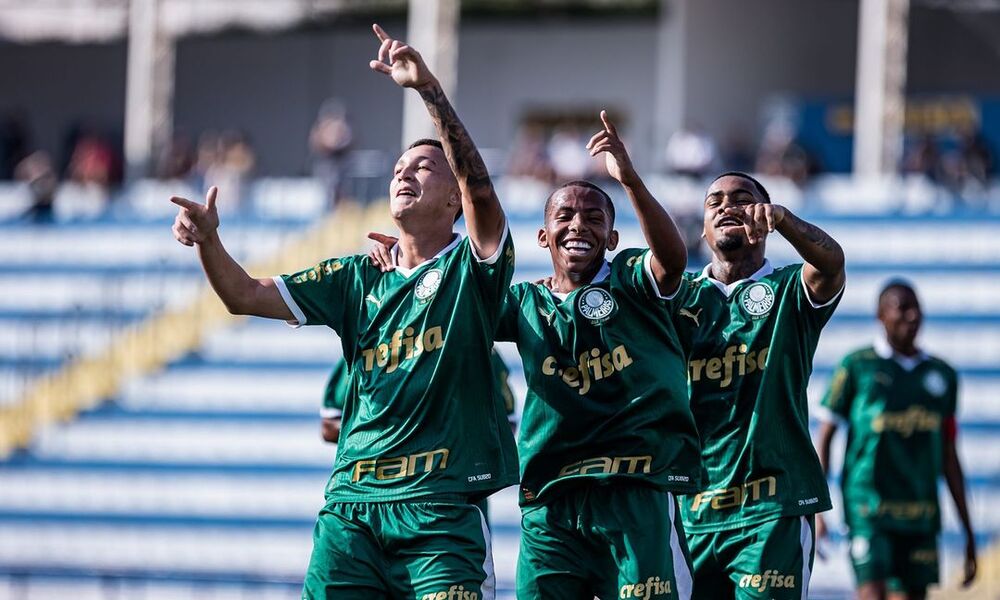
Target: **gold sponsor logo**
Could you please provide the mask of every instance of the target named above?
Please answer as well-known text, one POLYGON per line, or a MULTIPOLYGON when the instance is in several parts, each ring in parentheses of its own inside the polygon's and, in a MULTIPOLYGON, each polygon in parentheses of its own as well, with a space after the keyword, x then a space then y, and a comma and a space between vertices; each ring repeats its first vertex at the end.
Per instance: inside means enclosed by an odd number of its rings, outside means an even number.
POLYGON ((468 591, 461 585, 453 585, 446 591, 433 592, 422 595, 420 600, 479 600, 480 596, 477 592, 468 591))
POLYGON ((649 577, 645 582, 633 584, 625 584, 620 589, 619 598, 623 599, 632 598, 647 600, 652 597, 667 596, 673 594, 670 580, 663 580, 659 577, 649 577))
POLYGON ((912 562, 930 565, 936 563, 938 560, 938 553, 936 549, 919 549, 911 553, 910 558, 912 562))
POLYGON ((547 357, 542 361, 541 370, 544 375, 560 377, 566 385, 578 390, 579 395, 586 394, 591 388, 593 381, 599 381, 627 368, 634 362, 624 345, 620 345, 608 352, 602 354, 599 348, 594 348, 579 355, 578 364, 564 369, 559 367, 556 358, 552 356, 547 357))
POLYGON ((941 428, 941 417, 939 413, 929 411, 920 406, 911 406, 904 411, 892 412, 885 412, 872 419, 871 425, 873 432, 893 431, 904 437, 910 437, 914 432, 935 431, 941 428))
POLYGON ((601 474, 615 474, 624 473, 629 474, 642 473, 646 474, 650 472, 653 457, 648 455, 642 456, 604 457, 589 458, 563 467, 560 471, 558 477, 574 475, 601 474))
POLYGON ((918 501, 881 501, 874 511, 867 505, 863 504, 858 506, 858 514, 863 517, 869 517, 874 515, 880 517, 887 517, 896 520, 919 520, 937 517, 938 507, 934 502, 918 501))
POLYGON ((395 331, 392 335, 388 343, 381 343, 372 348, 362 349, 361 353, 364 361, 363 370, 370 372, 377 366, 385 369, 386 373, 394 372, 400 365, 402 361, 412 359, 425 352, 430 352, 442 348, 444 344, 444 335, 441 326, 435 326, 418 333, 411 327, 395 331))
POLYGON ((765 347, 757 351, 749 351, 746 344, 728 346, 722 356, 689 360, 688 369, 689 380, 694 383, 704 380, 719 382, 719 387, 724 388, 731 385, 735 377, 741 377, 759 370, 763 371, 766 365, 769 347, 765 347))
POLYGON ((784 575, 778 571, 774 570, 767 570, 763 573, 759 574, 746 574, 742 576, 739 581, 739 587, 754 589, 760 593, 767 589, 782 588, 796 588, 795 575, 784 575))
POLYGON ((418 467, 422 467, 421 473, 426 473, 435 470, 446 470, 450 451, 446 447, 435 450, 398 457, 388 458, 380 457, 375 459, 361 460, 355 463, 352 476, 352 482, 357 482, 363 476, 367 474, 373 474, 376 480, 390 480, 413 476, 418 473, 418 467))
POLYGON ((342 261, 337 260, 331 261, 324 261, 311 269, 295 276, 292 279, 294 283, 304 283, 308 281, 316 282, 321 280, 324 275, 331 275, 335 272, 341 270, 343 267, 342 261))
POLYGON ((773 497, 776 493, 776 479, 774 475, 731 487, 705 491, 696 495, 691 506, 691 511, 697 511, 707 505, 714 510, 726 509, 741 506, 746 502, 759 500, 763 497, 773 497))

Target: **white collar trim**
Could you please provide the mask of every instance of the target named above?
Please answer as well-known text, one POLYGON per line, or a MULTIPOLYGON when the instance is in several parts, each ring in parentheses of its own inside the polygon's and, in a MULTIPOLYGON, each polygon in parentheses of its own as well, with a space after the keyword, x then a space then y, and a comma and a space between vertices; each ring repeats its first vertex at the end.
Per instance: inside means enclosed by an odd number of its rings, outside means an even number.
POLYGON ((734 282, 728 285, 720 281, 713 278, 710 273, 711 264, 707 264, 695 281, 706 279, 713 284, 728 298, 736 287, 747 281, 757 281, 766 276, 771 274, 774 270, 768 259, 765 258, 763 265, 755 272, 748 277, 734 282))
MULTIPOLYGON (((609 262, 605 260, 602 266, 589 285, 602 282, 608 279, 610 276, 611 271, 609 262)), ((569 293, 556 292, 549 290, 551 294, 560 300, 560 301, 565 300, 569 293)))
POLYGON ((395 270, 405 277, 409 277, 413 272, 434 261, 456 248, 462 240, 462 234, 455 233, 451 242, 431 258, 419 264, 412 268, 406 268, 399 266, 398 257, 400 249, 398 242, 390 249, 390 254, 395 270))
POLYGON ((918 348, 917 354, 911 357, 904 356, 894 351, 884 334, 877 337, 873 344, 874 351, 881 358, 894 360, 902 367, 906 370, 910 371, 923 362, 929 359, 928 355, 918 348))

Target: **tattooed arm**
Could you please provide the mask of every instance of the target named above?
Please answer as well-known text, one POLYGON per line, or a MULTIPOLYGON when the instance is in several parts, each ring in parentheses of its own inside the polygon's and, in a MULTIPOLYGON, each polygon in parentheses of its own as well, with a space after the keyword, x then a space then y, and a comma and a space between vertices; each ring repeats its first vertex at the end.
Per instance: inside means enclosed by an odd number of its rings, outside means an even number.
POLYGON ((483 160, 465 127, 458 117, 437 80, 429 70, 418 52, 401 41, 393 39, 376 24, 372 28, 381 43, 378 58, 370 63, 372 69, 390 75, 399 86, 413 88, 418 91, 426 106, 440 138, 449 164, 457 180, 462 196, 463 211, 470 238, 480 258, 492 256, 498 248, 505 225, 505 217, 483 160))
POLYGON ((845 282, 845 257, 841 246, 831 237, 821 229, 797 217, 785 208, 784 215, 775 225, 776 230, 791 244, 804 260, 803 278, 813 300, 820 304, 827 302, 842 290, 845 282))

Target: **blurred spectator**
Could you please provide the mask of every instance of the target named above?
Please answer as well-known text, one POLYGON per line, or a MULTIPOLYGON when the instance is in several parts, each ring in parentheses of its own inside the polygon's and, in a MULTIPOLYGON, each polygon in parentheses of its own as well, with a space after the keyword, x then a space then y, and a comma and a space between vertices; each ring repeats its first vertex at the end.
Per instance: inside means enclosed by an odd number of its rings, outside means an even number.
POLYGON ((32 205, 24 214, 25 219, 38 223, 51 222, 53 218, 53 207, 55 195, 58 184, 58 179, 51 160, 47 153, 39 151, 26 156, 16 167, 14 173, 17 180, 27 184, 32 198, 32 205))
POLYGON ((212 186, 219 186, 220 205, 225 209, 239 209, 244 196, 244 188, 253 170, 255 163, 255 155, 249 140, 244 133, 234 131, 228 131, 220 135, 208 131, 200 137, 196 162, 196 171, 200 177, 205 191, 212 186))
POLYGON ((929 134, 923 134, 906 155, 904 159, 903 171, 909 173, 922 174, 932 181, 937 182, 942 179, 943 169, 941 154, 933 137, 929 134))
POLYGON ((191 176, 195 161, 195 152, 190 138, 185 135, 176 135, 163 150, 157 161, 154 171, 154 176, 159 179, 166 180, 184 180, 191 176))
POLYGON ((764 175, 785 177, 800 186, 804 185, 807 180, 816 170, 815 166, 807 152, 796 140, 796 134, 793 128, 785 122, 776 121, 765 130, 757 157, 754 171, 764 175))
POLYGON ((718 171, 734 170, 748 172, 754 169, 754 158, 753 145, 745 130, 739 128, 729 130, 720 149, 721 164, 718 171))
POLYGON ((701 179, 707 176, 715 169, 718 162, 718 151, 716 143, 710 135, 699 126, 682 128, 674 132, 668 141, 665 152, 666 166, 669 173, 701 179))
MULTIPOLYGON (((110 197, 110 186, 120 181, 121 175, 121 163, 108 139, 104 136, 92 130, 83 130, 78 138, 70 158, 67 170, 68 185, 65 197, 87 205, 87 213, 100 212, 110 197), (75 200, 78 198, 85 198, 85 200, 75 200)), ((75 207, 66 207, 69 214, 76 214, 75 207)))
POLYGON ((346 111, 341 101, 331 98, 323 102, 310 134, 309 141, 312 158, 312 175, 322 182, 327 195, 327 210, 335 207, 342 191, 348 153, 353 140, 352 130, 347 119, 346 111))
POLYGON ((547 148, 548 155, 557 180, 566 181, 581 179, 589 175, 593 170, 595 162, 590 155, 586 147, 588 139, 577 127, 563 126, 556 129, 549 141, 547 148))
POLYGON ((21 111, 12 111, 4 117, 0 127, 0 180, 8 180, 14 178, 17 165, 29 154, 29 140, 27 119, 21 111))
POLYGON ((993 157, 987 142, 981 132, 966 132, 959 141, 959 151, 966 176, 981 185, 985 185, 993 174, 994 168, 993 157))
POLYGON ((556 179, 554 170, 547 154, 545 135, 541 127, 533 126, 523 126, 518 133, 513 143, 507 170, 507 174, 512 176, 532 178, 547 184, 553 183, 556 179))

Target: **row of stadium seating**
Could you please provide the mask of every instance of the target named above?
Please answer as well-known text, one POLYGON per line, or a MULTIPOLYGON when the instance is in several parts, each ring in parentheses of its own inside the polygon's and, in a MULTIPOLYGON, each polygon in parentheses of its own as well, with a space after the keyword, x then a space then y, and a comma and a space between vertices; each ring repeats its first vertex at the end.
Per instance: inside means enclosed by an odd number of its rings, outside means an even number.
MULTIPOLYGON (((76 585, 73 598, 103 598, 110 584, 120 590, 141 586, 143 597, 292 597, 309 555, 311 531, 334 452, 318 438, 318 409, 327 372, 340 351, 336 336, 323 327, 292 331, 282 324, 253 319, 208 335, 197 349, 158 372, 129 382, 108 402, 73 421, 40 431, 31 447, 0 464, 0 595, 20 589, 26 598, 57 597, 60 586, 76 585)), ((817 402, 838 359, 847 351, 870 342, 876 331, 872 313, 878 288, 889 276, 905 276, 915 282, 929 316, 921 339, 928 350, 949 360, 962 371, 961 452, 970 481, 974 518, 984 546, 1000 532, 1000 516, 986 508, 1000 499, 1000 408, 993 400, 1000 391, 1000 246, 1000 218, 855 217, 818 215, 814 219, 844 245, 849 260, 849 288, 821 343, 810 388, 811 403, 817 402)), ((83 225, 58 225, 42 229, 5 224, 0 240, 0 278, 13 293, 0 298, 0 404, 13 402, 33 377, 60 367, 67 359, 97 352, 123 327, 158 311, 188 303, 204 283, 193 251, 172 241, 167 220, 145 221, 126 216, 83 225)), ((223 237, 241 262, 266 257, 307 229, 309 221, 259 217, 223 223, 223 237)), ((506 489, 492 503, 498 582, 508 597, 512 586, 519 520, 514 491, 506 489)), ((518 279, 534 279, 547 273, 548 257, 534 242, 538 218, 516 213, 510 220, 518 251, 518 279)), ((842 597, 852 584, 841 533, 829 559, 816 565, 813 587, 817 597, 842 597)), ((626 204, 618 204, 623 247, 642 245, 639 229, 626 204)), ((946 569, 953 567, 960 538, 950 503, 946 500, 946 569)), ((500 347, 512 368, 516 395, 523 399, 524 383, 514 349, 500 347)), ((775 264, 795 260, 788 245, 773 238, 768 251, 775 264)), ((836 511, 829 520, 836 530, 841 520, 836 511)))

